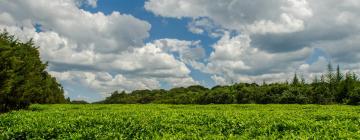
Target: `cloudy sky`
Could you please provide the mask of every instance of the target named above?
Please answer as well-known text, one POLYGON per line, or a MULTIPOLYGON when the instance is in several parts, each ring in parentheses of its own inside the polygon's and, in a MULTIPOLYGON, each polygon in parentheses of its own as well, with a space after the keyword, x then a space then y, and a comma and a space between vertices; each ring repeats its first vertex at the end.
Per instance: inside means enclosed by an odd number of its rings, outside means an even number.
POLYGON ((0 0, 0 29, 5 29, 23 41, 33 38, 40 51, 42 60, 49 62, 48 71, 62 83, 68 97, 90 101, 98 101, 109 95, 111 91, 117 90, 152 89, 177 87, 198 84, 208 87, 239 82, 285 81, 295 73, 302 75, 309 81, 315 76, 324 71, 328 62, 341 65, 342 69, 360 74, 360 0, 354 0, 144 0, 0 0))

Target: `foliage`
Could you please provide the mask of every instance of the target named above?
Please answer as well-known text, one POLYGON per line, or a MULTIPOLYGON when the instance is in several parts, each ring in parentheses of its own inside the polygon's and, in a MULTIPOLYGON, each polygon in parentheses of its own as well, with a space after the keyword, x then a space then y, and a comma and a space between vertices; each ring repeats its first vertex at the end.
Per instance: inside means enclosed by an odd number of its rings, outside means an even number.
POLYGON ((30 103, 61 103, 65 102, 63 94, 63 89, 60 84, 57 83, 56 79, 52 77, 45 71, 47 64, 42 63, 40 59, 39 52, 31 40, 25 43, 23 43, 11 36, 6 32, 0 34, 0 103, 0 112, 8 111, 15 109, 20 109, 28 107, 30 103))
POLYGON ((328 105, 324 106, 320 105, 205 105, 158 105, 151 105, 32 105, 29 110, 16 111, 6 114, 0 115, 0 139, 360 139, 360 109, 358 106, 328 105))
POLYGON ((293 80, 290 85, 288 82, 267 84, 265 82, 261 85, 254 83, 251 84, 247 83, 242 83, 226 86, 217 86, 210 89, 197 85, 198 86, 191 86, 187 88, 181 87, 168 90, 137 90, 130 93, 114 91, 111 96, 98 103, 117 104, 115 103, 126 104, 132 104, 139 103, 143 104, 152 103, 175 104, 245 104, 249 103, 268 104, 333 104, 337 103, 342 104, 360 105, 360 82, 355 74, 349 72, 345 74, 341 73, 339 65, 334 73, 331 64, 329 64, 327 73, 321 76, 320 80, 315 76, 313 83, 306 83, 304 78, 299 79, 296 73, 294 75, 293 80))
POLYGON ((69 103, 73 104, 89 104, 89 103, 83 100, 74 100, 69 103))

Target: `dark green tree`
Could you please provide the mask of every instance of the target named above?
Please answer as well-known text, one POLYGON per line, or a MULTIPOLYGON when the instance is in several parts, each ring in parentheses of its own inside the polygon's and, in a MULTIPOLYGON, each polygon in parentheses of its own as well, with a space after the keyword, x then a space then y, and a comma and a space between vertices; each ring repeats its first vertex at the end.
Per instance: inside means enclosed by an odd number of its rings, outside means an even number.
POLYGON ((32 103, 62 103, 66 102, 63 93, 63 89, 60 84, 57 83, 56 79, 50 76, 46 71, 47 64, 42 62, 40 59, 40 55, 38 49, 34 45, 33 41, 31 40, 25 43, 24 43, 14 38, 16 37, 10 35, 6 32, 0 34, 0 102, 0 111, 9 111, 9 110, 26 108, 32 103))
POLYGON ((292 85, 299 85, 300 83, 298 77, 297 78, 297 73, 295 73, 293 78, 292 85))
POLYGON ((343 79, 343 75, 340 70, 340 66, 338 65, 337 64, 336 75, 335 79, 337 84, 341 82, 343 79))

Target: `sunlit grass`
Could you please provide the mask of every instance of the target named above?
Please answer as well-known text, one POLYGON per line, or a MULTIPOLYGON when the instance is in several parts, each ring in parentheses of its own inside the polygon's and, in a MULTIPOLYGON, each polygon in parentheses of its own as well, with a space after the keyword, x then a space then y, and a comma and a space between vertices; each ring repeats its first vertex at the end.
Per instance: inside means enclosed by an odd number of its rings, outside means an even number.
POLYGON ((11 138, 18 139, 26 138, 41 139, 116 139, 188 139, 250 139, 254 138, 259 139, 263 138, 278 139, 292 139, 296 138, 303 139, 360 139, 360 107, 352 106, 330 105, 326 106, 316 105, 156 105, 151 104, 149 105, 32 105, 29 110, 15 111, 0 115, 0 139, 7 139, 11 138))

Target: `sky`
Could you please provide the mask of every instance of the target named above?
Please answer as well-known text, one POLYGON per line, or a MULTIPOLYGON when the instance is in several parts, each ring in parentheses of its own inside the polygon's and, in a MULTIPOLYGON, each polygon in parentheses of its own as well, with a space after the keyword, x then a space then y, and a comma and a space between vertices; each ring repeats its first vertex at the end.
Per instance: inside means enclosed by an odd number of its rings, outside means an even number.
POLYGON ((202 85, 206 87, 210 87, 241 82, 283 82, 290 79, 296 73, 302 76, 309 82, 326 70, 326 65, 330 62, 334 65, 338 65, 345 71, 349 71, 360 74, 360 4, 359 0, 244 0, 96 0, 0 0, 0 29, 5 30, 13 34, 22 41, 26 41, 32 38, 39 49, 42 61, 49 63, 47 71, 63 85, 66 96, 74 100, 99 101, 110 95, 112 91, 131 91, 139 89, 152 89, 180 87, 185 87, 191 85, 202 85))

